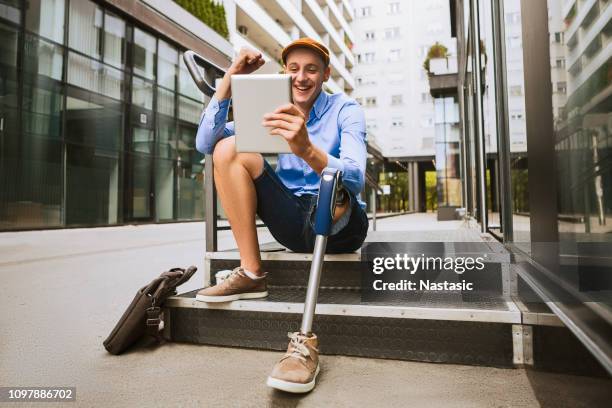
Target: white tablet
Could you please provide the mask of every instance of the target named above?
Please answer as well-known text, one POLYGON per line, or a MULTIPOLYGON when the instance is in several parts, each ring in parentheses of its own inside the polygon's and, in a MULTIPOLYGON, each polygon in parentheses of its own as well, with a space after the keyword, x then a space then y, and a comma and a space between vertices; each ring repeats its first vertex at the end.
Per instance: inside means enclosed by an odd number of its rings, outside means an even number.
POLYGON ((281 106, 291 102, 291 76, 283 74, 255 74, 251 75, 232 75, 231 84, 236 142, 236 151, 241 152, 278 153, 291 153, 288 143, 281 135, 269 135, 269 128, 262 127, 263 115, 272 112, 281 106))

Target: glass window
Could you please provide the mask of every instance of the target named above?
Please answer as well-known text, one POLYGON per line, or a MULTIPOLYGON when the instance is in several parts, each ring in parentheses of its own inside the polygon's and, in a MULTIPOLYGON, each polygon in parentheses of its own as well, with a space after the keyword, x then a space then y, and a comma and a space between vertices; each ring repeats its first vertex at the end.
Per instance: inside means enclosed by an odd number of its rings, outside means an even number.
POLYGON ((202 94, 197 87, 194 82, 188 71, 186 65, 181 57, 179 60, 179 93, 197 100, 201 100, 202 94))
POLYGON ((174 211, 175 205, 174 201, 175 193, 177 161, 178 156, 176 136, 177 132, 177 122, 173 119, 168 119, 162 118, 158 120, 157 133, 157 157, 155 161, 155 207, 157 220, 172 220, 175 216, 174 211))
POLYGON ((71 52, 68 61, 68 82, 74 85, 117 99, 123 99, 123 73, 116 69, 88 58, 71 52))
MULTIPOLYGON (((485 163, 486 203, 488 228, 490 232, 501 234, 501 220, 500 216, 501 202, 499 195, 500 189, 498 142, 496 90, 495 86, 483 86, 482 96, 483 112, 483 122, 485 157, 485 163)), ((481 41, 479 53, 483 71, 482 80, 484 84, 493 84, 495 80, 495 67, 493 55, 493 38, 492 25, 486 21, 491 14, 491 2, 480 4, 480 15, 481 19, 479 28, 481 41)), ((518 86, 509 86, 511 95, 522 95, 522 88, 518 86)))
POLYGON ((177 75, 178 63, 178 51, 173 47, 161 40, 159 40, 158 74, 158 84, 168 89, 172 90, 176 89, 175 83, 177 75))
POLYGON ((68 96, 65 113, 66 117, 66 128, 65 132, 66 144, 66 225, 105 225, 117 223, 119 198, 120 198, 119 182, 120 178, 119 171, 120 144, 123 132, 123 123, 122 104, 80 90, 73 96, 68 96))
POLYGON ((175 93, 171 91, 166 90, 158 86, 157 91, 157 113, 165 115, 172 117, 174 117, 175 113, 175 93))
POLYGON ((19 25, 21 24, 21 9, 20 11, 21 2, 18 0, 3 0, 0 4, 0 19, 19 25))
POLYGON ((88 0, 81 0, 79 1, 70 1, 70 8, 69 39, 69 46, 93 58, 100 59, 101 55, 101 35, 103 16, 102 10, 94 3, 88 0))
POLYGON ((136 106, 151 110, 153 109, 153 83, 144 80, 137 77, 133 77, 132 86, 132 104, 136 106))
MULTIPOLYGON (((10 119, 0 127, 0 141, 2 145, 0 152, 0 164, 3 168, 0 172, 0 222, 2 229, 25 228, 41 228, 61 225, 62 171, 62 146, 60 136, 61 108, 63 99, 60 87, 52 84, 46 89, 36 87, 26 81, 23 85, 22 123, 21 133, 17 133, 19 128, 10 119)), ((0 119, 6 114, 10 113, 3 101, 0 97, 0 119)))
POLYGON ((360 17, 364 18, 367 17, 371 17, 372 13, 372 7, 368 6, 366 7, 361 7, 360 10, 360 17))
POLYGON ((203 174, 204 156, 195 150, 195 140, 194 135, 197 129, 191 126, 185 127, 181 126, 179 131, 178 150, 181 159, 178 164, 177 191, 178 214, 177 215, 179 219, 202 219, 204 216, 204 179, 203 174))
POLYGON ((391 49, 389 55, 389 61, 394 62, 399 61, 401 56, 401 50, 399 49, 391 49))
POLYGON ((25 135, 42 138, 61 139, 61 126, 62 100, 58 85, 49 89, 38 88, 27 85, 24 90, 24 96, 23 111, 24 119, 22 128, 25 135))
POLYGON ((609 141, 612 136, 612 107, 610 95, 612 60, 608 52, 610 31, 609 13, 598 12, 599 6, 603 7, 604 2, 593 2, 592 9, 588 2, 576 2, 574 10, 569 12, 553 1, 549 6, 549 35, 555 36, 555 43, 550 45, 550 60, 567 60, 567 64, 559 64, 551 70, 553 121, 556 157, 557 185, 557 223, 563 255, 575 259, 574 268, 562 259, 560 276, 579 276, 580 283, 577 289, 596 300, 611 299, 610 293, 603 282, 610 277, 609 268, 605 271, 604 263, 597 263, 592 259, 610 259, 610 244, 612 236, 612 146, 609 141), (563 45, 563 31, 574 34, 566 42, 572 45, 570 49, 563 45), (607 40, 608 48, 601 49, 601 39, 607 40))
POLYGON ((523 54, 521 43, 522 22, 520 0, 505 0, 504 5, 505 13, 513 18, 506 18, 506 66, 507 83, 509 91, 508 98, 506 102, 510 115, 509 128, 512 201, 514 240, 516 244, 525 250, 529 250, 530 232, 528 176, 528 160, 526 134, 524 87, 523 54))
POLYGON ((118 68, 123 68, 125 61, 125 48, 126 24, 122 19, 106 11, 104 18, 104 62, 118 68))
MULTIPOLYGON (((202 103, 193 100, 179 95, 179 110, 178 115, 180 119, 190 123, 198 124, 203 108, 202 103)), ((195 132, 193 136, 195 137, 195 132)))
POLYGON ((58 80, 62 80, 63 54, 63 47, 26 33, 25 38, 24 61, 24 69, 28 72, 52 78, 58 80))
POLYGON ((26 3, 26 28, 32 32, 63 45, 64 37, 64 0, 28 0, 26 3))
POLYGON ((17 65, 17 59, 18 51, 17 53, 19 33, 14 29, 10 27, 0 23, 0 37, 3 39, 0 42, 0 64, 5 66, 16 67, 17 65))
POLYGON ((149 79, 154 79, 155 77, 156 40, 153 36, 135 27, 134 32, 134 60, 133 69, 136 74, 149 79))

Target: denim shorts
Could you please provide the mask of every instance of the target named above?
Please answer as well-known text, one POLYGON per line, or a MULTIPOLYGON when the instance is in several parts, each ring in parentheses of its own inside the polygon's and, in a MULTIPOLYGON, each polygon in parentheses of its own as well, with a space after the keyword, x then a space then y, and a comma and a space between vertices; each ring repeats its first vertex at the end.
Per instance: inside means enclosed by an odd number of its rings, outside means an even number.
MULTIPOLYGON (((264 160, 264 171, 254 182, 257 196, 257 214, 267 227, 274 238, 281 244, 292 251, 302 253, 313 253, 315 239, 314 224, 314 217, 318 195, 306 194, 299 196, 295 195, 286 187, 268 162, 264 160)), ((360 248, 366 237, 368 228, 368 221, 366 213, 360 206, 356 197, 349 193, 350 201, 350 208, 333 226, 327 244, 326 253, 350 253, 360 248)))

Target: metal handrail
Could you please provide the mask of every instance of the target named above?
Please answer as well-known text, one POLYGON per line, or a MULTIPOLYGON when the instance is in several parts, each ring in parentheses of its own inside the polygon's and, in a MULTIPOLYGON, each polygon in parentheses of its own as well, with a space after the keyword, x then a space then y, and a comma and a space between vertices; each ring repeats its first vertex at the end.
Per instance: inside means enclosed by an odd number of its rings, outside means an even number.
MULTIPOLYGON (((216 190, 214 184, 212 154, 206 154, 204 159, 205 169, 205 213, 206 235, 206 252, 213 252, 217 250, 217 233, 219 229, 217 225, 217 199, 216 190)), ((191 76, 199 90, 209 97, 213 97, 217 89, 207 81, 205 75, 207 70, 212 71, 216 76, 221 77, 225 75, 226 70, 222 68, 191 50, 189 50, 183 53, 183 60, 191 76), (204 69, 203 73, 200 68, 204 69)))
POLYGON ((189 50, 183 53, 183 59, 188 70, 197 87, 207 96, 212 97, 216 91, 216 88, 209 83, 201 71, 198 67, 201 67, 205 69, 212 69, 221 77, 226 74, 226 70, 222 68, 191 50, 189 50))

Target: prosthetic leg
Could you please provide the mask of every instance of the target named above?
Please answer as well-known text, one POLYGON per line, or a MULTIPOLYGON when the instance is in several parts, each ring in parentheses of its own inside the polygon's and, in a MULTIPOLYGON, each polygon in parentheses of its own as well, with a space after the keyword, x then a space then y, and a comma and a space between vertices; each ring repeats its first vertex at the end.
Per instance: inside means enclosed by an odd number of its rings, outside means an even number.
POLYGON ((306 296, 300 332, 305 335, 309 335, 311 331, 318 295, 321 274, 327 241, 331 229, 336 201, 336 192, 341 183, 340 171, 333 169, 327 168, 322 171, 314 228, 316 236, 315 243, 306 296))
POLYGON ((267 381, 268 386, 280 390, 295 393, 303 393, 311 391, 315 385, 316 377, 319 373, 318 338, 312 331, 312 325, 316 307, 321 274, 328 236, 331 230, 336 201, 337 190, 341 183, 339 170, 326 168, 322 173, 314 228, 316 236, 300 332, 288 333, 290 340, 287 352, 275 366, 267 381))

